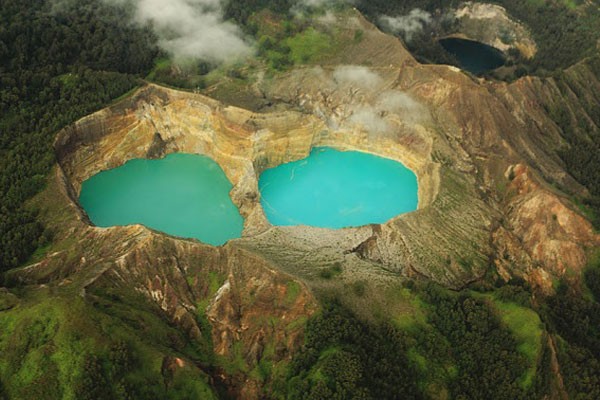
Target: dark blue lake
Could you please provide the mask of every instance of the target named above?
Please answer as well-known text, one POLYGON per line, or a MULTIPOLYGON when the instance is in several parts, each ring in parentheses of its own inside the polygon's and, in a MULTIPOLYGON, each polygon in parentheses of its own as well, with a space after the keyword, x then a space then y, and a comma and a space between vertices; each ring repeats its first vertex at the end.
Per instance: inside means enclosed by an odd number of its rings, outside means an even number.
POLYGON ((461 67, 465 70, 477 75, 493 70, 505 64, 505 57, 501 51, 493 47, 480 42, 457 38, 446 38, 439 41, 443 48, 457 58, 461 67))

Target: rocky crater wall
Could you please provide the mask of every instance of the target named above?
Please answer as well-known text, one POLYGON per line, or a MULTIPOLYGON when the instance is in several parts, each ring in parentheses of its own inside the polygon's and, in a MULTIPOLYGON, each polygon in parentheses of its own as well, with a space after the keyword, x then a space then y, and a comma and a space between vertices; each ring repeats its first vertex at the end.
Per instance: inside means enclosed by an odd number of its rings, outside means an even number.
POLYGON ((466 2, 456 9, 454 16, 458 22, 457 32, 448 36, 479 41, 507 53, 510 49, 516 49, 526 58, 533 58, 537 52, 537 46, 530 33, 525 26, 511 18, 504 7, 494 4, 474 2, 466 2))
POLYGON ((288 162, 307 157, 313 147, 328 146, 340 149, 365 151, 400 161, 416 173, 419 183, 419 208, 424 208, 434 200, 439 184, 438 169, 430 159, 404 145, 390 141, 374 142, 359 132, 332 132, 319 118, 293 111, 269 114, 256 114, 237 108, 224 106, 213 100, 200 95, 176 91, 149 85, 121 104, 88 116, 60 133, 55 142, 59 163, 67 178, 75 202, 83 181, 101 171, 117 167, 134 158, 157 158, 173 152, 200 154, 211 157, 220 165, 234 186, 230 195, 246 220, 245 236, 252 236, 270 228, 259 203, 258 176, 263 170, 288 162))
POLYGON ((351 38, 326 63, 295 68, 267 79, 257 79, 256 87, 262 96, 290 111, 260 114, 225 105, 204 96, 147 85, 131 97, 114 106, 93 114, 61 132, 56 141, 56 151, 74 202, 83 181, 97 172, 119 166, 131 158, 160 157, 175 151, 207 155, 219 163, 234 186, 231 196, 245 218, 244 236, 231 242, 270 261, 278 268, 304 278, 314 277, 319 270, 338 262, 361 274, 389 279, 408 276, 425 277, 456 289, 482 277, 493 267, 506 279, 517 274, 545 290, 552 289, 552 277, 585 266, 588 250, 600 242, 598 236, 565 195, 552 187, 550 183, 577 193, 586 192, 566 171, 556 152, 562 141, 560 132, 547 113, 545 103, 557 97, 553 79, 524 78, 511 84, 474 79, 449 66, 418 65, 399 40, 384 34, 358 15, 335 19, 339 36, 351 38), (416 173, 419 183, 419 210, 395 218, 385 224, 337 230, 302 227, 271 227, 260 207, 257 177, 264 169, 306 157, 315 145, 369 152, 401 161, 416 173), (532 191, 522 190, 505 172, 513 167, 517 171, 527 170, 525 187, 536 189, 532 191), (365 32, 362 42, 356 45, 351 39, 358 27, 365 32), (577 254, 563 263, 560 253, 577 254))
MULTIPOLYGON (((58 134, 55 147, 71 200, 75 203, 83 181, 101 171, 120 166, 130 159, 144 157, 161 157, 173 151, 206 155, 218 162, 234 186, 230 195, 245 219, 243 238, 237 240, 240 245, 281 265, 292 268, 311 254, 316 267, 328 265, 334 261, 375 268, 380 265, 402 274, 422 274, 452 285, 460 285, 474 278, 472 272, 465 273, 459 263, 452 260, 461 258, 464 251, 473 252, 460 243, 465 235, 485 246, 486 231, 489 223, 483 203, 471 208, 462 208, 465 192, 458 197, 449 196, 448 188, 458 185, 470 192, 469 186, 462 176, 441 171, 440 164, 432 160, 433 139, 435 135, 428 124, 411 127, 406 135, 396 136, 382 135, 375 138, 361 126, 347 125, 334 126, 311 114, 294 111, 266 114, 257 114, 233 107, 226 107, 204 96, 148 85, 119 104, 85 118, 58 134), (257 178, 264 169, 306 157, 315 146, 329 146, 344 150, 350 149, 372 153, 400 161, 416 173, 419 184, 419 207, 416 212, 398 216, 377 229, 366 227, 331 230, 306 227, 272 227, 266 219, 260 205, 257 178), (440 226, 439 218, 446 219, 454 218, 454 212, 462 213, 462 224, 458 231, 447 224, 450 243, 437 240, 434 236, 421 234, 423 227, 433 232, 435 224, 440 226), (429 266, 449 260, 450 270, 434 269, 429 266), (362 242, 372 243, 368 252, 362 242), (449 178, 445 183, 442 179, 443 173, 449 178), (438 199, 441 190, 444 195, 438 199)), ((471 261, 480 269, 486 261, 485 250, 477 249, 471 261)), ((472 192, 467 198, 474 198, 472 192)), ((80 217, 85 220, 82 210, 80 217)))

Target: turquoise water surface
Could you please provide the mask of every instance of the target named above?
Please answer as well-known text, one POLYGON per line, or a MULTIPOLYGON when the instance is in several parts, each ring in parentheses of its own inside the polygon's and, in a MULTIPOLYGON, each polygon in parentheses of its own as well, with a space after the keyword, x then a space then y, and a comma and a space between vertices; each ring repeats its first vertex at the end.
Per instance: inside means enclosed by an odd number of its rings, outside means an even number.
POLYGON ((372 223, 383 223, 400 214, 416 210, 418 201, 418 188, 415 174, 399 162, 365 153, 353 151, 339 151, 329 148, 316 148, 310 154, 308 158, 286 164, 264 171, 259 178, 259 188, 261 195, 261 203, 268 219, 274 225, 305 225, 330 228, 337 228, 359 226, 372 223))
POLYGON ((80 203, 94 224, 101 227, 120 225, 141 224, 172 235, 187 238, 194 238, 211 245, 221 245, 230 239, 240 237, 243 229, 243 219, 229 196, 232 186, 222 170, 212 159, 204 156, 189 154, 172 154, 160 160, 134 159, 118 168, 102 172, 83 182, 80 197, 80 203))

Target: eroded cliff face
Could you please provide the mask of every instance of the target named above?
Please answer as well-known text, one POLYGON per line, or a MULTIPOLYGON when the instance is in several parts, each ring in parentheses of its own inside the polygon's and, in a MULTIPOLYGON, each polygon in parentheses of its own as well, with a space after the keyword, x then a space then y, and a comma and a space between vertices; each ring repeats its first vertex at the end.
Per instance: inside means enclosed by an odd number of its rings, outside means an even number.
MULTIPOLYGON (((317 302, 305 284, 277 270, 271 262, 234 244, 216 247, 189 240, 183 240, 152 231, 140 225, 110 228, 91 227, 81 216, 80 209, 70 202, 62 171, 57 168, 55 177, 50 182, 41 204, 45 218, 54 222, 56 248, 40 262, 11 272, 8 279, 30 285, 52 285, 56 293, 64 296, 76 294, 93 303, 96 293, 135 293, 155 304, 170 324, 178 327, 192 343, 211 343, 212 347, 202 350, 215 355, 215 364, 201 366, 234 397, 249 399, 260 398, 272 383, 270 379, 252 373, 261 362, 275 365, 286 364, 302 344, 304 323, 317 309, 317 302), (63 208, 56 207, 56 203, 63 203, 63 208)), ((194 364, 194 360, 178 358, 181 365, 194 364)), ((129 297, 111 299, 116 305, 127 301, 129 297)), ((177 363, 170 359, 164 362, 177 369, 177 363)))
POLYGON ((533 280, 540 280, 539 275, 563 276, 567 271, 580 272, 587 260, 585 248, 598 245, 597 236, 588 222, 565 204, 565 200, 543 188, 532 176, 531 171, 521 163, 507 170, 507 178, 512 179, 508 189, 512 194, 506 204, 508 228, 500 227, 494 234, 495 240, 500 244, 503 257, 496 259, 496 265, 504 272, 514 269, 510 262, 526 266, 533 280), (520 260, 510 260, 510 255, 517 253, 520 260), (520 246, 525 252, 514 251, 520 246), (544 266, 540 271, 539 265, 544 266))
POLYGON ((460 37, 478 41, 487 44, 507 53, 510 49, 516 49, 526 58, 533 58, 537 51, 537 47, 528 30, 521 24, 510 17, 505 8, 494 4, 473 2, 466 2, 456 9, 454 16, 458 20, 458 25, 457 29, 459 33, 450 36, 460 37))
MULTIPOLYGON (((234 395, 253 399, 270 383, 251 378, 251 371, 265 358, 276 363, 288 360, 301 344, 303 321, 318 308, 309 286, 318 287, 318 271, 338 263, 344 266, 342 279, 393 282, 409 277, 427 278, 456 289, 479 279, 494 267, 504 279, 521 275, 541 291, 550 292, 553 279, 570 271, 580 271, 587 261, 587 250, 600 244, 600 238, 565 195, 550 186, 550 182, 576 193, 586 192, 565 171, 555 151, 561 144, 560 132, 548 116, 542 98, 557 96, 551 79, 525 78, 512 84, 478 81, 449 66, 419 66, 398 40, 383 34, 359 15, 341 17, 331 27, 338 30, 341 48, 318 66, 307 66, 257 81, 257 90, 272 102, 285 104, 289 111, 257 113, 225 105, 201 95, 147 85, 120 103, 87 117, 59 133, 55 145, 59 163, 57 173, 43 196, 61 193, 46 217, 57 233, 56 246, 41 262, 12 273, 12 278, 35 285, 52 281, 79 290, 83 296, 96 285, 131 287, 161 308, 165 315, 193 340, 203 335, 199 315, 209 321, 215 353, 239 367, 218 369, 217 375, 231 388, 234 395), (76 201, 83 181, 100 171, 116 167, 133 158, 162 156, 174 152, 204 154, 217 161, 233 184, 231 197, 245 219, 243 237, 218 248, 165 235, 140 226, 101 228, 91 226, 76 201), (397 217, 384 224, 337 230, 305 227, 272 227, 261 209, 257 180, 263 169, 306 157, 315 145, 370 152, 400 161, 416 173, 419 184, 419 210, 397 217), (353 39, 358 28, 365 33, 358 45, 353 39)), ((572 70, 589 81, 592 88, 600 83, 582 69, 572 70)))

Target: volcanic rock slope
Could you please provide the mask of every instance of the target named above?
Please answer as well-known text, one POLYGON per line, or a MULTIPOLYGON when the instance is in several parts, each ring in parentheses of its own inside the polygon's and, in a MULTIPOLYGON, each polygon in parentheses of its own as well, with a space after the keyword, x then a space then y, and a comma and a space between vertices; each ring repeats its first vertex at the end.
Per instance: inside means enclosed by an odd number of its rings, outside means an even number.
POLYGON ((459 33, 448 35, 451 37, 457 37, 479 41, 501 50, 505 53, 512 49, 518 50, 521 55, 527 58, 532 58, 537 53, 537 47, 526 27, 512 19, 507 12, 505 8, 494 4, 484 3, 464 2, 455 12, 455 16, 458 22, 456 29, 459 33))
MULTIPOLYGON (((327 21, 337 40, 336 50, 319 62, 272 76, 260 75, 252 87, 256 94, 280 105, 284 111, 259 113, 233 107, 199 94, 178 91, 148 84, 120 103, 89 116, 60 132, 55 143, 58 164, 46 190, 36 200, 56 234, 55 245, 41 261, 11 273, 10 278, 25 284, 75 288, 82 297, 97 286, 120 286, 144 295, 148 301, 157 304, 168 319, 193 338, 202 330, 193 315, 205 311, 210 323, 216 353, 231 360, 241 355, 250 371, 265 356, 276 362, 289 359, 302 342, 302 322, 319 307, 313 293, 328 289, 319 277, 319 272, 334 265, 342 265, 341 283, 367 279, 372 285, 385 285, 410 277, 430 279, 452 288, 459 288, 497 272, 504 279, 520 275, 543 293, 552 291, 552 280, 570 271, 579 272, 586 262, 589 249, 598 245, 600 238, 563 192, 585 194, 585 190, 567 174, 555 151, 564 145, 558 128, 545 112, 549 103, 565 101, 553 80, 527 77, 510 84, 478 80, 452 67, 417 64, 398 39, 382 33, 358 14, 327 21), (218 248, 161 234, 140 226, 101 228, 92 226, 76 200, 84 179, 138 157, 160 157, 172 152, 206 154, 218 162, 234 185, 231 196, 245 218, 244 236, 218 248), (360 150, 399 160, 416 173, 419 183, 419 210, 393 219, 385 224, 336 230, 302 227, 273 227, 268 223, 260 205, 257 178, 264 169, 305 157, 315 145, 360 150), (221 276, 217 291, 209 289, 208 276, 221 276), (358 30, 363 31, 360 42, 354 39, 358 30)), ((234 393, 249 399, 258 395, 259 380, 224 370, 219 372, 234 393)), ((582 64, 566 72, 588 90, 600 93, 599 80, 582 64)))

